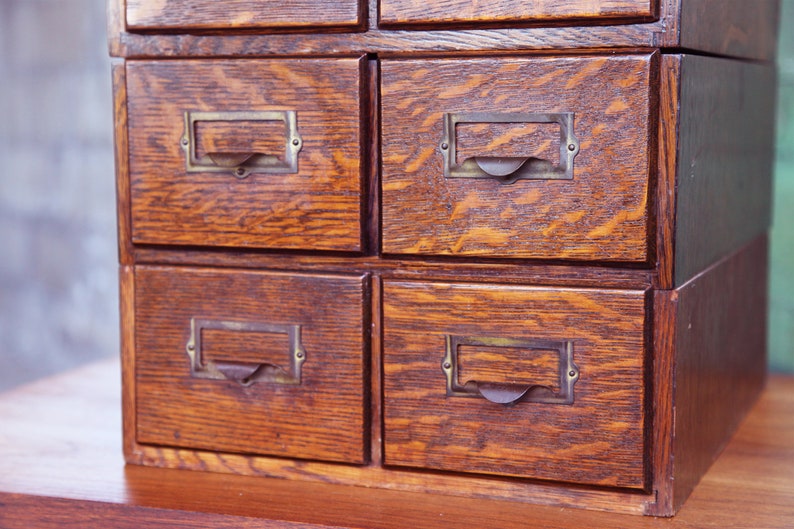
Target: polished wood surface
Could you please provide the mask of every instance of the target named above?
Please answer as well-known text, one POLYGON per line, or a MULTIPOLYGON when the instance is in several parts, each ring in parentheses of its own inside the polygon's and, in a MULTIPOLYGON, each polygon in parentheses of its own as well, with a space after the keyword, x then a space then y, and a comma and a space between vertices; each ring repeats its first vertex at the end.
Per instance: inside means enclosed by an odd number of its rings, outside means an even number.
MULTIPOLYGON (((332 276, 229 270, 138 266, 135 275, 135 341, 138 352, 135 362, 136 442, 154 445, 365 464, 367 457, 365 393, 366 368, 364 336, 369 310, 364 276, 332 276), (245 386, 236 381, 241 370, 246 378, 251 366, 270 369, 266 363, 291 373, 294 346, 286 331, 298 333, 292 340, 302 348, 299 383, 255 382, 245 386), (225 366, 219 379, 198 378, 192 369, 187 351, 192 343, 198 366, 225 366), (203 330, 192 327, 196 318, 209 322, 203 330), (229 322, 225 332, 217 324, 229 322)), ((138 460, 138 454, 132 453, 129 459, 138 460)))
MULTIPOLYGON (((129 61, 126 65, 128 129, 118 131, 129 135, 129 175, 132 242, 139 244, 169 244, 282 249, 356 251, 361 250, 361 149, 361 99, 363 62, 356 59, 281 59, 277 60, 129 61), (297 157, 297 171, 284 174, 252 173, 242 179, 234 175, 233 167, 224 172, 187 171, 183 139, 186 135, 185 112, 251 112, 276 110, 295 112, 301 144, 297 157)), ((233 136, 218 147, 224 152, 260 153, 284 158, 289 141, 284 123, 274 131, 275 122, 259 121, 277 136, 264 143, 244 120, 224 123, 233 136)), ((204 148, 222 141, 207 126, 220 124, 209 117, 193 133, 204 148)))
POLYGON ((535 526, 556 529, 586 527, 596 529, 663 528, 788 529, 794 519, 794 378, 772 376, 767 388, 730 443, 693 492, 692 496, 673 519, 649 518, 491 500, 473 499, 200 472, 123 465, 121 443, 118 362, 111 359, 0 394, 0 526, 4 529, 39 529, 72 526, 88 529, 188 527, 199 528, 327 527, 362 528, 457 528, 466 526, 512 528, 535 526))
MULTIPOLYGON (((651 84, 656 72, 656 56, 646 54, 619 56, 510 58, 498 59, 452 59, 389 61, 382 62, 382 198, 383 252, 389 254, 474 256, 641 262, 648 261, 649 169, 655 126, 651 105, 651 84), (452 178, 444 174, 441 151, 444 117, 446 113, 541 114, 574 112, 574 133, 580 144, 569 180, 535 179, 506 184, 494 179, 452 178)), ((502 156, 547 157, 541 146, 546 142, 557 155, 548 161, 557 165, 560 161, 560 126, 552 133, 538 134, 537 146, 513 137, 518 124, 478 142, 473 142, 460 123, 448 140, 459 144, 456 163, 463 163, 465 156, 502 156)))
MULTIPOLYGON (((384 460, 386 464, 466 472, 520 476, 643 490, 646 483, 644 435, 646 291, 584 290, 452 283, 386 281, 383 288, 384 460), (448 397, 443 364, 448 336, 532 341, 571 342, 574 369, 579 371, 570 404, 520 402, 508 407, 481 398, 448 397)), ((487 350, 490 375, 479 383, 497 382, 534 374, 531 384, 552 385, 547 375, 560 379, 559 357, 550 368, 533 365, 539 354, 528 351, 526 345, 501 359, 499 346, 487 350)), ((458 383, 474 380, 466 369, 468 358, 481 356, 462 345, 457 355, 458 383)))

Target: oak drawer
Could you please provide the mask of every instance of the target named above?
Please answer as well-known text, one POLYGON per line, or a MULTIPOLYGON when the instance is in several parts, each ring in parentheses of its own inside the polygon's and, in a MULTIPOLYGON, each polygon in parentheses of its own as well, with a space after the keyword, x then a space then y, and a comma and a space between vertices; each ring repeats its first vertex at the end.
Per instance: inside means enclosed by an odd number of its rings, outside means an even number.
POLYGON ((128 61, 127 68, 132 241, 137 244, 167 244, 348 251, 361 249, 361 136, 360 61, 356 59, 298 60, 216 60, 128 61))
POLYGON ((158 29, 237 29, 314 27, 337 26, 354 26, 359 24, 361 8, 359 0, 336 0, 329 2, 322 0, 291 0, 287 2, 264 2, 256 0, 227 0, 220 2, 209 0, 174 0, 154 2, 147 0, 126 0, 126 16, 127 28, 131 30, 158 29))
POLYGON ((534 22, 533 23, 570 21, 625 21, 650 20, 656 15, 656 0, 536 0, 529 2, 507 2, 503 0, 481 0, 474 2, 467 0, 446 0, 442 2, 423 2, 416 0, 380 0, 380 23, 387 25, 416 24, 429 25, 454 23, 459 24, 534 22))
POLYGON ((652 152, 651 83, 656 71, 654 55, 596 56, 413 60, 385 60, 382 66, 382 197, 383 251, 392 254, 445 255, 604 261, 643 262, 649 261, 649 176, 652 152))
POLYGON ((135 379, 137 440, 140 444, 359 463, 366 462, 364 388, 366 346, 364 342, 365 289, 362 277, 294 274, 228 270, 190 269, 140 266, 135 269, 135 379))
POLYGON ((384 362, 384 463, 390 465, 535 478, 640 489, 646 486, 644 430, 645 424, 646 292, 629 290, 561 289, 520 286, 386 281, 383 294, 384 362))

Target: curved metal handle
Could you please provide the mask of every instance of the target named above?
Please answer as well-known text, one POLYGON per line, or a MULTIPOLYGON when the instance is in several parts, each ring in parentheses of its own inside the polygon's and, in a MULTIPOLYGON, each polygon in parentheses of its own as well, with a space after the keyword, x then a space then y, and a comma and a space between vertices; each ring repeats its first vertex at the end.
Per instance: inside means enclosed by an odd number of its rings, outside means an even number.
POLYGON ((553 404, 572 404, 574 400, 574 385, 579 378, 579 369, 573 361, 573 342, 567 341, 531 340, 484 337, 466 337, 446 335, 446 353, 441 365, 447 380, 447 396, 456 397, 481 397, 491 402, 506 405, 513 405, 519 402, 529 402, 553 404), (470 380, 461 384, 458 377, 458 354, 461 345, 515 348, 542 350, 555 350, 558 354, 558 368, 557 373, 561 389, 556 393, 553 388, 539 384, 515 384, 470 380))
POLYGON ((288 385, 301 385, 301 368, 306 359, 306 351, 301 342, 301 326, 232 321, 221 321, 196 318, 192 318, 190 324, 190 335, 186 348, 190 363, 191 376, 198 378, 233 381, 243 386, 249 386, 258 382, 288 385), (288 361, 289 370, 268 362, 256 363, 248 362, 213 361, 205 358, 202 346, 202 330, 220 330, 240 332, 253 332, 287 334, 290 346, 288 361))
POLYGON ((299 172, 297 156, 304 143, 297 131, 297 116, 295 111, 231 112, 197 112, 189 111, 184 113, 185 131, 180 143, 185 151, 187 172, 229 172, 238 178, 243 179, 253 173, 286 174, 299 172), (202 156, 198 156, 196 146, 196 123, 201 121, 211 122, 280 121, 285 124, 284 147, 284 155, 258 152, 209 152, 202 156))
POLYGON ((579 153, 579 142, 573 131, 574 113, 570 112, 561 113, 445 113, 443 120, 443 134, 440 146, 440 151, 444 160, 443 169, 445 178, 492 178, 504 184, 511 184, 522 179, 573 179, 573 165, 575 156, 579 153), (474 156, 467 158, 462 163, 457 163, 457 148, 456 126, 460 123, 557 123, 560 128, 560 164, 530 155, 505 157, 491 156, 474 156))

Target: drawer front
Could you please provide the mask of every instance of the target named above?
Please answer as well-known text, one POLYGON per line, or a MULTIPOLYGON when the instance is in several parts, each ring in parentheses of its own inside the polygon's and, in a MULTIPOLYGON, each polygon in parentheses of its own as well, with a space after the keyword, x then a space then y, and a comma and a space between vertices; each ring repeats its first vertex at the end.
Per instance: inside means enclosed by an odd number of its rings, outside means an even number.
POLYGON ((605 19, 611 21, 648 20, 654 17, 656 12, 656 0, 534 0, 530 2, 507 2, 503 0, 482 0, 475 2, 468 0, 446 0, 442 2, 423 2, 416 0, 380 0, 380 23, 385 24, 424 24, 526 22, 562 21, 569 20, 576 21, 605 19))
POLYGON ((170 0, 166 2, 145 0, 126 0, 126 20, 128 29, 228 29, 283 28, 337 26, 354 26, 359 24, 361 7, 358 0, 336 0, 329 2, 322 0, 291 0, 287 2, 264 2, 257 0, 226 0, 222 2, 211 0, 170 0))
POLYGON ((364 287, 362 277, 349 277, 154 267, 137 267, 135 274, 135 382, 137 417, 137 439, 138 443, 197 449, 359 463, 366 462, 364 391, 366 345, 364 341, 364 287))
POLYGON ((360 62, 356 59, 330 59, 326 60, 242 60, 130 61, 127 65, 132 238, 134 243, 257 247, 262 248, 356 251, 361 249, 361 225, 360 62))
POLYGON ((651 134, 650 89, 654 56, 550 57, 492 59, 383 61, 382 72, 383 173, 382 180, 383 251, 387 253, 638 262, 649 260, 649 175, 651 134))
POLYGON ((644 381, 646 292, 640 291, 535 288, 531 287, 385 281, 383 303, 384 339, 384 463, 390 465, 546 479, 616 487, 643 488, 646 482, 644 459, 645 390, 644 381))

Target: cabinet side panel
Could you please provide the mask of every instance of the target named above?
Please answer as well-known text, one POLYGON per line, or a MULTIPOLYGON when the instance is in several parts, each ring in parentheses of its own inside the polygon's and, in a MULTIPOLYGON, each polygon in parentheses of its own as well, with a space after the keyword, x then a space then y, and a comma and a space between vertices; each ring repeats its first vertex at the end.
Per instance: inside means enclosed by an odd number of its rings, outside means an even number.
POLYGON ((674 396, 675 410, 673 452, 674 508, 680 506, 720 452, 762 388, 766 373, 767 240, 763 235, 741 250, 678 289, 674 396))
POLYGON ((677 171, 675 285, 681 285, 696 274, 765 232, 770 224, 770 204, 774 138, 775 74, 773 67, 714 58, 684 55, 682 59, 680 83, 679 153, 677 171))
POLYGON ((694 49, 721 55, 766 60, 772 60, 775 56, 777 38, 779 2, 775 0, 755 0, 751 2, 744 0, 701 0, 681 2, 680 37, 680 47, 694 49))

